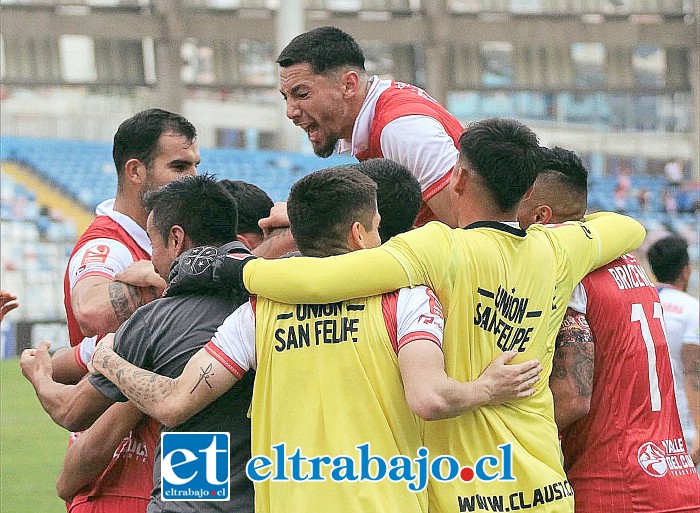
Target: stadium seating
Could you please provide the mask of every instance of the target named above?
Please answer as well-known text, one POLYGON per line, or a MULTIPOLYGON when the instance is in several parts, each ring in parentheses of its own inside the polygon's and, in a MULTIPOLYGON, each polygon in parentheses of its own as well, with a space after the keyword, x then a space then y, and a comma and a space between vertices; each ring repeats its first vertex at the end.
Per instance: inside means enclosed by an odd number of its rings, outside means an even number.
POLYGON ((49 320, 66 318, 63 308, 63 272, 77 235, 75 227, 72 223, 62 220, 43 205, 39 205, 32 193, 3 173, 0 180, 1 201, 0 218, 0 231, 2 235, 2 243, 0 247, 0 261, 2 276, 2 288, 11 291, 22 299, 23 305, 31 305, 31 308, 22 308, 13 314, 11 320, 49 320))
MULTIPOLYGON (((29 166, 44 178, 91 210, 103 200, 114 196, 116 188, 116 176, 111 154, 111 144, 90 142, 38 139, 14 137, 1 137, 0 142, 0 160, 18 162, 29 166)), ((267 192, 275 201, 284 201, 292 185, 298 178, 323 167, 356 161, 349 157, 337 157, 322 159, 312 155, 274 151, 254 151, 218 148, 214 149, 201 148, 202 160, 199 172, 208 172, 223 178, 248 181, 257 185, 267 192)), ((624 210, 632 214, 650 214, 664 212, 662 193, 665 187, 665 179, 661 176, 632 175, 632 187, 624 210), (637 192, 644 189, 650 191, 650 200, 646 212, 641 206, 637 197, 637 192)), ((596 209, 613 209, 616 182, 614 177, 605 177, 590 180, 589 207, 596 209)))
MULTIPOLYGON (((103 143, 10 137, 1 137, 0 142, 0 160, 18 162, 29 166, 44 178, 72 197, 92 209, 103 200, 114 196, 117 180, 111 153, 111 143, 103 143)), ((348 157, 335 157, 328 159, 321 159, 313 155, 294 154, 276 151, 252 151, 233 149, 207 149, 201 148, 202 161, 199 172, 209 172, 219 177, 250 182, 262 188, 276 201, 284 201, 294 181, 308 173, 328 166, 357 161, 348 157)))

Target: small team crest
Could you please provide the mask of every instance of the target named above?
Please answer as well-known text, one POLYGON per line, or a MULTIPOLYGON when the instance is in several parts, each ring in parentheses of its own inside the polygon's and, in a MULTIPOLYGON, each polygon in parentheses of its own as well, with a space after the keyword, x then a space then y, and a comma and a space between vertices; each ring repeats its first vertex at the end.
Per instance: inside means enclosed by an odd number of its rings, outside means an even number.
POLYGON ((668 471, 668 468, 664 451, 652 442, 646 442, 638 449, 638 462, 644 471, 651 476, 659 478, 665 476, 668 471))
POLYGON ((212 264, 217 254, 216 248, 210 247, 204 247, 202 248, 195 248, 187 255, 184 261, 183 269, 187 274, 194 275, 199 275, 208 269, 212 264))
POLYGON ((109 256, 110 250, 109 246, 102 244, 98 244, 87 249, 82 260, 81 266, 85 266, 89 264, 100 263, 104 264, 109 256))

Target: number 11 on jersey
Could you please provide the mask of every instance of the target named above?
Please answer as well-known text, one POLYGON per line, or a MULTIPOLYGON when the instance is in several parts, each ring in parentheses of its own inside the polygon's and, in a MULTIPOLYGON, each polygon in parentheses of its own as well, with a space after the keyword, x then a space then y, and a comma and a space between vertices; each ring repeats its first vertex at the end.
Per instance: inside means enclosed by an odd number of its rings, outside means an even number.
MULTIPOLYGON (((655 346, 651 331, 642 304, 633 303, 631 313, 631 321, 640 323, 641 334, 644 341, 647 354, 649 370, 648 368, 650 391, 650 395, 652 411, 661 411, 661 400, 656 363, 656 355, 655 346)), ((653 315, 654 319, 658 319, 665 337, 666 332, 662 314, 662 308, 660 302, 654 302, 654 310, 653 315)))

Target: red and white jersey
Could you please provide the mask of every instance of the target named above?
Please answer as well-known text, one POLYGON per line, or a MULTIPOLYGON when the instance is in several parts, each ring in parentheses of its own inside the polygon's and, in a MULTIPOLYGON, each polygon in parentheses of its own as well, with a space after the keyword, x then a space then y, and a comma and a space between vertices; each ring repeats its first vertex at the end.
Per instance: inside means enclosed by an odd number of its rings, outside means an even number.
POLYGON ((87 276, 103 276, 110 279, 136 261, 151 258, 151 243, 144 229, 129 217, 113 210, 114 200, 110 199, 100 204, 96 210, 97 217, 78 240, 71 254, 64 279, 64 299, 71 346, 75 346, 83 340, 84 336, 73 312, 71 301, 71 292, 76 283, 87 276))
MULTIPOLYGON (((160 424, 149 417, 144 417, 140 424, 123 439, 109 465, 89 490, 78 494, 69 505, 69 509, 79 504, 105 496, 129 497, 149 501, 153 485, 153 468, 155 449, 159 441, 160 433, 160 424)), ((69 444, 79 437, 81 433, 72 433, 69 444)))
POLYGON ((585 314, 595 339, 595 358, 590 412, 563 432, 562 445, 565 461, 565 469, 576 494, 576 512, 655 513, 700 511, 700 482, 684 442, 674 394, 673 378, 664 328, 661 305, 656 289, 635 257, 628 254, 589 274, 572 298, 571 307, 585 314))
MULTIPOLYGON (((145 231, 132 218, 113 210, 114 199, 101 203, 96 210, 97 217, 78 240, 72 252, 64 278, 64 298, 71 346, 77 346, 74 353, 77 362, 87 370, 85 366, 99 337, 84 338, 72 309, 71 292, 76 283, 89 276, 102 276, 110 279, 136 261, 151 258, 151 243, 145 231)), ((160 424, 146 417, 123 441, 105 472, 98 478, 89 492, 77 496, 71 504, 75 505, 105 495, 149 499, 152 487, 153 458, 159 438, 160 424)), ((80 434, 72 433, 72 438, 80 434)))
MULTIPOLYGON (((370 80, 370 89, 354 125, 351 141, 339 140, 338 153, 349 152, 361 161, 373 158, 387 158, 403 165, 411 171, 420 184, 425 202, 449 184, 451 173, 458 156, 458 141, 464 129, 460 122, 441 105, 420 88, 406 83, 382 80, 375 76, 370 80)), ((419 226, 437 218, 424 203, 415 223, 419 226)))
POLYGON ((688 294, 669 285, 659 284, 657 288, 663 310, 667 339, 675 381, 675 390, 681 424, 687 444, 692 446, 696 441, 696 426, 694 426, 692 415, 688 405, 683 379, 682 345, 700 345, 700 301, 688 294))

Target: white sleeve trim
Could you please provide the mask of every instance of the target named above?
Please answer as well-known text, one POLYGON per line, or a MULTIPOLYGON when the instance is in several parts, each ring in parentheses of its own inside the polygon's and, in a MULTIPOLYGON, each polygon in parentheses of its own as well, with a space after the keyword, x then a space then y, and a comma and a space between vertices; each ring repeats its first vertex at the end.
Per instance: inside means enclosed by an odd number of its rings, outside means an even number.
POLYGON ((586 315, 587 305, 587 294, 585 288, 582 283, 578 283, 573 292, 568 306, 574 310, 582 314, 586 315))
POLYGON ((90 362, 96 346, 97 336, 88 338, 84 338, 80 344, 79 356, 83 364, 87 367, 90 362))
POLYGON ((226 319, 222 325, 218 328, 212 339, 212 343, 216 346, 243 370, 247 371, 251 369, 255 369, 257 365, 256 359, 255 342, 256 337, 255 332, 255 318, 251 303, 248 301, 242 305, 230 315, 226 319))
POLYGON ((440 347, 442 346, 444 326, 444 318, 441 304, 430 288, 421 285, 414 288, 403 288, 399 290, 397 305, 397 338, 399 349, 402 345, 401 341, 412 335, 420 335, 415 338, 433 339, 440 347))

